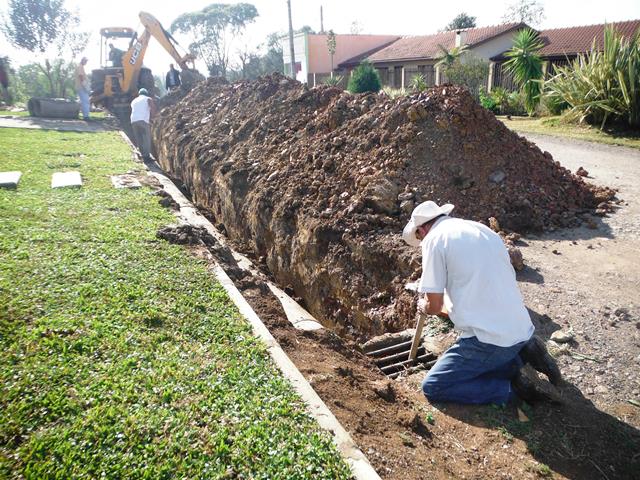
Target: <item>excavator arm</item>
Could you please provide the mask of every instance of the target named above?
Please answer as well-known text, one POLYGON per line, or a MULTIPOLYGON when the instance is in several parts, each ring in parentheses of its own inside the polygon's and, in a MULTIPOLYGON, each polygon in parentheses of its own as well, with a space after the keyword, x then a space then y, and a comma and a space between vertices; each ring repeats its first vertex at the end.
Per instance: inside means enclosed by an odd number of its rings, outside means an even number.
POLYGON ((140 12, 139 17, 144 29, 143 33, 137 38, 132 40, 132 44, 128 51, 124 54, 122 61, 124 70, 121 85, 122 91, 132 91, 132 86, 138 85, 138 80, 144 57, 147 48, 151 37, 155 38, 172 57, 181 69, 185 70, 189 68, 186 62, 192 62, 196 59, 190 54, 181 56, 175 46, 177 43, 173 38, 170 33, 166 31, 158 20, 152 15, 146 12, 140 12))

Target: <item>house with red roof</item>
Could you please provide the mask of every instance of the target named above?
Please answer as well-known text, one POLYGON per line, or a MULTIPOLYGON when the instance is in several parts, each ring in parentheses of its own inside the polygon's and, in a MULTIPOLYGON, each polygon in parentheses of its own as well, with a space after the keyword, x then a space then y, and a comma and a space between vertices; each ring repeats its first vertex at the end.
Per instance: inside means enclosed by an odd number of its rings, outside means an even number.
MULTIPOLYGON (((373 64, 378 71, 384 85, 401 88, 409 84, 413 76, 420 74, 424 76, 429 85, 440 84, 440 73, 435 65, 442 52, 442 48, 448 50, 467 44, 468 52, 480 58, 488 61, 492 57, 501 54, 512 46, 514 33, 527 26, 523 23, 510 23, 493 26, 441 32, 432 35, 404 37, 397 40, 389 45, 370 54, 366 59, 373 64)), ((356 67, 363 59, 355 57, 340 63, 338 68, 349 71, 356 67)))
MULTIPOLYGON (((505 54, 513 45, 514 35, 518 30, 529 27, 523 23, 510 23, 501 25, 440 32, 432 35, 403 37, 387 45, 376 49, 366 55, 359 55, 340 62, 338 68, 342 74, 349 74, 363 59, 371 62, 379 72, 384 85, 400 88, 407 86, 415 75, 423 75, 428 85, 437 85, 444 79, 435 65, 442 54, 442 47, 448 50, 461 45, 467 45, 469 53, 489 62, 488 88, 499 85, 513 87, 511 79, 504 73, 503 64, 506 59, 505 54)), ((601 47, 603 43, 605 23, 600 25, 581 26, 538 31, 544 46, 540 53, 546 64, 544 69, 551 74, 555 65, 565 64, 590 50, 595 39, 596 46, 601 47)), ((640 27, 640 20, 611 23, 615 29, 629 39, 640 27)))
MULTIPOLYGON (((544 46, 539 53, 545 62, 544 69, 547 75, 553 75, 554 67, 566 65, 576 59, 578 55, 588 53, 594 44, 598 50, 603 49, 605 24, 569 27, 543 30, 539 31, 539 36, 544 46)), ((510 89, 513 88, 513 82, 504 71, 503 64, 507 59, 504 50, 501 54, 491 58, 493 71, 492 86, 502 85, 510 89)), ((625 38, 631 38, 640 28, 640 20, 631 20, 629 21, 611 23, 614 29, 625 38)))

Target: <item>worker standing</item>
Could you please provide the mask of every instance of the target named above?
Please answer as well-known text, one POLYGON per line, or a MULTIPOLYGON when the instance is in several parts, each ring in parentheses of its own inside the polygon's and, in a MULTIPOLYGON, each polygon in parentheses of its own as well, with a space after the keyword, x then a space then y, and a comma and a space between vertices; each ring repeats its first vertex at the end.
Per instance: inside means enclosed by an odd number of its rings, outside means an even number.
POLYGON ((89 81, 85 70, 85 66, 88 61, 87 57, 82 57, 82 58, 75 71, 75 87, 80 101, 83 118, 85 120, 89 120, 90 102, 89 98, 90 90, 89 81))
POLYGON ((168 73, 166 75, 165 82, 165 86, 168 92, 181 86, 181 77, 180 72, 175 69, 173 64, 170 64, 168 73))
POLYGON ((156 108, 154 100, 150 97, 148 91, 144 88, 140 88, 138 95, 131 103, 131 115, 130 119, 136 145, 145 161, 151 159, 151 136, 150 123, 156 112, 156 108))
POLYGON ((540 339, 534 336, 534 328, 518 287, 506 248, 501 238, 486 226, 476 222, 449 217, 454 205, 446 204, 441 207, 429 200, 416 207, 402 235, 407 244, 422 248, 422 273, 417 292, 426 294, 417 307, 424 314, 438 314, 445 310, 461 336, 439 359, 429 372, 422 385, 425 396, 431 401, 477 404, 491 403, 502 404, 518 399, 530 401, 559 399, 551 392, 540 389, 534 380, 526 376, 520 369, 526 362, 546 375, 556 385, 561 379, 560 370, 540 339))
POLYGON ((10 94, 8 90, 9 86, 9 82, 8 71, 9 69, 7 63, 9 62, 4 57, 0 57, 0 98, 5 104, 9 105, 13 102, 10 94))

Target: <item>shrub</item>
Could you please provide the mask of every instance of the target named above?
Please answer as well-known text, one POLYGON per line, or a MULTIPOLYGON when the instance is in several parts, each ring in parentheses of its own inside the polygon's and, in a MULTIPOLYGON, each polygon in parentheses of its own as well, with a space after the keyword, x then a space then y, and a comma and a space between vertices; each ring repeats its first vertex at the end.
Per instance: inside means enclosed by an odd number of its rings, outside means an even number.
POLYGON ((462 58, 455 61, 449 66, 444 67, 443 72, 447 81, 451 83, 466 86, 472 94, 477 95, 480 88, 485 85, 488 78, 489 66, 487 62, 479 58, 467 53, 462 58))
POLYGON ((479 101, 482 106, 496 114, 499 112, 499 109, 491 94, 488 94, 484 88, 480 88, 479 93, 479 101))
POLYGON ((540 108, 540 116, 548 116, 550 115, 555 116, 562 114, 565 109, 569 108, 569 104, 560 97, 549 92, 548 94, 544 94, 541 99, 540 108))
POLYGON ((411 89, 417 92, 421 92, 427 89, 428 85, 425 78, 422 74, 417 74, 417 75, 413 77, 409 85, 411 89))
POLYGON ((349 80, 347 89, 352 93, 377 92, 381 89, 381 81, 378 73, 371 63, 365 61, 360 64, 353 72, 349 80))
POLYGON ((406 93, 404 89, 400 88, 395 88, 388 86, 386 86, 382 88, 382 92, 390 98, 393 99, 406 95, 406 93))
POLYGON ((604 43, 602 51, 598 50, 594 41, 591 51, 585 55, 580 55, 570 65, 556 67, 557 74, 546 82, 546 96, 550 97, 552 102, 565 102, 569 107, 565 114, 568 119, 600 124, 602 129, 609 120, 625 121, 632 127, 640 127, 640 30, 630 39, 625 39, 610 26, 606 26, 604 34, 604 43))
POLYGON ((329 77, 323 80, 322 84, 329 86, 333 86, 337 87, 341 86, 344 79, 344 76, 334 75, 333 77, 329 77))

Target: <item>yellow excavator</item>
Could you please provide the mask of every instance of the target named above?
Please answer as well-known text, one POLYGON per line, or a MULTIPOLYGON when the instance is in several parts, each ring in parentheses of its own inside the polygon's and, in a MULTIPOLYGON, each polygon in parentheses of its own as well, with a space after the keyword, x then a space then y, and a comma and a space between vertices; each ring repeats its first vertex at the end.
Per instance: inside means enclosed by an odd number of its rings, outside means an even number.
POLYGON ((129 118, 130 104, 140 88, 146 88, 152 95, 156 90, 153 76, 150 69, 143 67, 143 60, 151 37, 155 38, 171 56, 181 69, 181 77, 184 88, 188 89, 196 82, 204 78, 195 68, 194 63, 195 57, 188 53, 181 56, 177 49, 178 44, 169 32, 165 30, 159 21, 152 15, 146 12, 140 12, 139 18, 144 30, 139 36, 134 29, 123 27, 101 28, 101 64, 103 68, 93 70, 91 75, 92 103, 103 106, 126 124, 129 118), (115 49, 107 54, 107 44, 120 39, 128 39, 129 43, 126 51, 115 49), (107 60, 111 60, 112 65, 107 65, 107 60), (191 62, 191 69, 187 63, 191 62))

